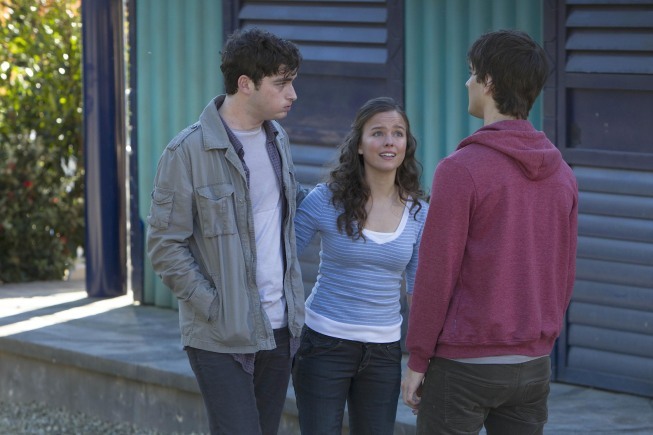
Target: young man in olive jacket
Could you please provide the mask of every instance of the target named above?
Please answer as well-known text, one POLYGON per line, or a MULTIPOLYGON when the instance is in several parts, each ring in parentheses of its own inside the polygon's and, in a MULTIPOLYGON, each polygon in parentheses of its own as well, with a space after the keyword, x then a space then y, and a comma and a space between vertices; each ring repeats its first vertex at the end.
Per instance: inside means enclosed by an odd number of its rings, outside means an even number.
POLYGON ((148 217, 147 248, 154 269, 179 300, 181 338, 204 399, 212 434, 276 434, 285 400, 292 359, 304 320, 304 291, 296 252, 293 220, 298 199, 304 194, 295 178, 288 137, 276 120, 285 118, 297 97, 293 85, 301 60, 299 49, 291 42, 259 29, 253 29, 232 34, 223 47, 221 67, 227 93, 214 98, 200 115, 199 121, 180 132, 168 145, 161 156, 155 178, 151 209, 148 217))

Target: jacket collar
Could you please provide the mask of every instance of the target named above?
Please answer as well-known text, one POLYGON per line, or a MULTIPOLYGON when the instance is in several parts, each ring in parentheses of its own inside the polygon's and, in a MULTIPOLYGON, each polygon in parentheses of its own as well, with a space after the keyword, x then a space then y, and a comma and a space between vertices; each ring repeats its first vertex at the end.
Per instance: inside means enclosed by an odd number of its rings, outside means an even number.
MULTIPOLYGON (((204 145, 205 149, 224 149, 230 147, 231 143, 223 125, 222 120, 218 112, 219 107, 222 105, 226 96, 224 94, 216 97, 205 107, 200 116, 199 121, 202 128, 204 145)), ((279 127, 276 121, 264 121, 263 126, 266 132, 270 131, 275 134, 278 140, 283 140, 284 135, 282 131, 279 127)))

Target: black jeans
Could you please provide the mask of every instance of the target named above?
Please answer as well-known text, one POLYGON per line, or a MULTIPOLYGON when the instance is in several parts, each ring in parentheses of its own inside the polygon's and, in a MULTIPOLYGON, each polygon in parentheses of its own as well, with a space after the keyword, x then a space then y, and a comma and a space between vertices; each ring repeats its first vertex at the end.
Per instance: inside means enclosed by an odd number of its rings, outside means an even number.
POLYGON ((189 361, 197 380, 206 408, 211 434, 276 435, 279 425, 288 387, 291 365, 288 328, 284 328, 273 331, 277 346, 274 350, 256 352, 254 376, 247 373, 231 354, 216 353, 189 347, 186 348, 189 361))
POLYGON ((330 435, 341 434, 345 404, 347 403, 349 418, 349 430, 351 435, 380 435, 393 434, 400 387, 402 353, 399 342, 385 343, 365 343, 335 338, 324 335, 305 327, 302 335, 300 347, 296 356, 293 368, 293 384, 295 389, 301 432, 306 435, 326 434, 330 435))
POLYGON ((519 364, 467 364, 440 358, 432 359, 426 374, 422 391, 422 397, 417 418, 417 434, 461 435, 478 434, 485 424, 487 435, 541 435, 548 416, 547 401, 549 392, 551 371, 549 356, 519 364))

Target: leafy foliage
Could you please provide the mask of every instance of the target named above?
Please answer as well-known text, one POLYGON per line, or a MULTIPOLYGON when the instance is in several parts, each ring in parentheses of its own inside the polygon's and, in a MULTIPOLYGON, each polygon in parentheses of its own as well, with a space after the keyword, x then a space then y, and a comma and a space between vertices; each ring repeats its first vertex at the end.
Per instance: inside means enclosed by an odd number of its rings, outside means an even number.
POLYGON ((83 245, 84 235, 81 49, 81 35, 80 0, 0 0, 0 282, 14 282, 62 279, 74 260, 77 248, 83 245))

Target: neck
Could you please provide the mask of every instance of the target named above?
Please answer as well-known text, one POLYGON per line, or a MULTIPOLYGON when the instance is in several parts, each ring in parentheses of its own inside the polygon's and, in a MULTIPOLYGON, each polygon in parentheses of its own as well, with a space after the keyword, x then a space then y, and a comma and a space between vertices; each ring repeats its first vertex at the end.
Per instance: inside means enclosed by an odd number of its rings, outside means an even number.
POLYGON ((379 199, 394 199, 398 197, 398 190, 395 184, 395 173, 389 173, 382 176, 366 176, 366 180, 370 188, 371 197, 379 199))
POLYGON ((495 109, 487 111, 483 118, 484 127, 485 126, 496 122, 508 120, 514 120, 518 118, 500 113, 496 108, 492 108, 495 109))
POLYGON ((223 103, 220 107, 218 111, 220 115, 231 129, 246 131, 250 130, 254 130, 261 127, 263 121, 256 118, 247 108, 242 98, 237 93, 233 95, 227 95, 223 103))

